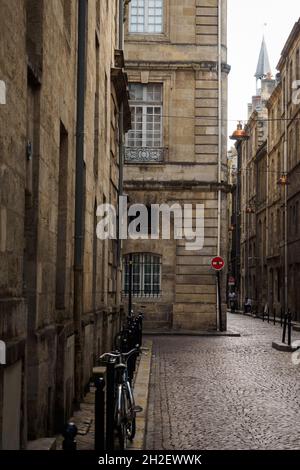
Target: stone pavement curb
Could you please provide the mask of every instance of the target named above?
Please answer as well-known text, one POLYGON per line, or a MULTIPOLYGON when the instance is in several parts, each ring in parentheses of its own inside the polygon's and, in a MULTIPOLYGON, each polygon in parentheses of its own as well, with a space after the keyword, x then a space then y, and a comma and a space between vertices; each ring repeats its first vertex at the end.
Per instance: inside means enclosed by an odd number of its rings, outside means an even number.
POLYGON ((287 344, 280 342, 274 342, 276 341, 272 342, 272 348, 279 351, 284 352, 293 352, 297 351, 298 347, 294 346, 290 346, 287 344))
MULTIPOLYGON (((143 342, 143 348, 147 351, 143 351, 138 362, 137 372, 134 381, 134 394, 136 405, 142 407, 143 411, 137 414, 136 423, 136 436, 133 442, 128 444, 128 449, 133 450, 143 450, 145 441, 146 425, 149 395, 150 374, 152 353, 152 340, 145 339, 143 342)), ((79 411, 75 412, 73 417, 68 421, 75 423, 79 431, 76 437, 77 445, 77 450, 94 450, 94 419, 95 387, 91 385, 90 392, 86 395, 79 411)), ((56 437, 57 449, 61 451, 62 447, 63 436, 60 435, 56 437)))
POLYGON ((241 337, 240 333, 232 331, 218 332, 220 331, 206 331, 184 330, 155 330, 157 331, 146 330, 143 334, 146 336, 164 336, 162 335, 171 336, 188 336, 211 337, 241 337))
POLYGON ((140 358, 140 361, 134 385, 134 392, 135 402, 137 406, 141 406, 144 410, 142 412, 137 414, 136 421, 136 435, 134 441, 128 444, 127 448, 130 450, 144 450, 145 446, 146 429, 149 398, 149 391, 150 377, 152 354, 152 348, 153 344, 151 340, 145 339, 142 346, 148 351, 143 352, 140 358))

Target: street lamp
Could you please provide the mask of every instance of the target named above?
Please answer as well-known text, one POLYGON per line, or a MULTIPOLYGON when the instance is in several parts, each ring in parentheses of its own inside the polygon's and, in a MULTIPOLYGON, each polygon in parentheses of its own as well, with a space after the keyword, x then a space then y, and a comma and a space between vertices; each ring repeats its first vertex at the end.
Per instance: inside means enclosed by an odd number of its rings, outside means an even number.
MULTIPOLYGON (((230 139, 235 141, 238 142, 249 140, 250 136, 245 129, 243 129, 242 123, 243 122, 239 121, 237 127, 237 128, 230 137, 230 139)), ((238 162, 239 164, 239 161, 238 162)))
POLYGON ((244 129, 241 121, 239 121, 236 129, 230 137, 230 139, 236 142, 235 146, 237 150, 237 168, 236 191, 235 218, 235 224, 236 236, 235 243, 236 241, 234 266, 236 282, 236 287, 238 293, 240 284, 240 230, 241 223, 240 219, 241 209, 240 193, 241 183, 241 170, 242 148, 242 142, 249 140, 250 136, 246 130, 244 129))

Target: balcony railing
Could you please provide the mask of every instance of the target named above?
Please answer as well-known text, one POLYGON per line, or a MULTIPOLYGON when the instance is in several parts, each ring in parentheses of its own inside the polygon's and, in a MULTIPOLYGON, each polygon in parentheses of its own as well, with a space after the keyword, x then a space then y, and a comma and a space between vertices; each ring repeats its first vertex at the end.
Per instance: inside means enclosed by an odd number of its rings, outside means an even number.
POLYGON ((145 147, 125 147, 125 163, 159 163, 164 162, 166 149, 165 148, 145 147))

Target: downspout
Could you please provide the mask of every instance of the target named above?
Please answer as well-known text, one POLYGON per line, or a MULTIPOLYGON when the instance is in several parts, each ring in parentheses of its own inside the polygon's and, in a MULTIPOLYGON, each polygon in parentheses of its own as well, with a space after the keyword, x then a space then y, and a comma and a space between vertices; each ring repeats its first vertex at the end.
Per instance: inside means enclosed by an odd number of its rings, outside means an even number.
MULTIPOLYGON (((119 129, 119 183, 119 197, 123 196, 123 176, 124 154, 124 105, 122 100, 120 105, 119 112, 119 123, 118 121, 119 129)), ((122 298, 121 296, 122 290, 122 242, 119 231, 120 227, 119 220, 117 226, 118 239, 117 242, 117 259, 118 281, 119 303, 122 303, 122 298)), ((124 0, 119 0, 119 31, 118 46, 119 50, 124 50, 124 0)), ((118 217, 120 217, 120 204, 118 199, 118 217)))
MULTIPOLYGON (((119 195, 122 196, 123 194, 123 176, 124 154, 124 141, 123 143, 124 135, 124 106, 123 101, 120 106, 119 115, 119 195)), ((124 50, 124 0, 119 0, 119 46, 118 44, 119 50, 124 50)))
POLYGON ((87 15, 86 0, 78 0, 78 24, 77 89, 76 146, 76 169, 75 192, 75 237, 74 260, 74 313, 75 335, 75 402, 79 405, 82 395, 82 350, 81 321, 83 310, 83 260, 84 238, 85 225, 84 212, 85 190, 85 174, 84 151, 85 105, 86 56, 86 20, 87 15))
POLYGON ((222 8, 221 1, 223 0, 218 0, 218 100, 219 120, 218 143, 218 224, 217 247, 217 255, 220 256, 221 254, 221 197, 222 193, 221 189, 222 177, 222 118, 223 120, 222 111, 222 8))
MULTIPOLYGON (((271 205, 270 196, 270 190, 269 192, 270 180, 269 174, 270 168, 270 122, 268 119, 267 124, 267 137, 268 135, 267 144, 267 165, 266 188, 267 193, 266 202, 266 222, 265 233, 266 243, 265 262, 267 265, 267 260, 270 253, 269 250, 269 232, 270 224, 269 226, 270 216, 270 203, 271 205)), ((265 304, 266 302, 270 308, 269 302, 270 300, 269 281, 269 270, 268 268, 267 273, 266 283, 267 283, 266 289, 266 293, 265 304)), ((264 264, 262 267, 262 280, 264 275, 264 264)), ((273 227, 270 228, 273 230, 273 227)), ((268 116, 269 118, 269 113, 268 116)))
MULTIPOLYGON (((222 0, 218 0, 218 112, 219 116, 218 137, 218 213, 217 217, 218 221, 217 238, 217 255, 221 257, 221 213, 222 193, 221 189, 222 177, 222 6, 221 4, 222 0)), ((220 305, 221 301, 220 294, 219 295, 220 289, 217 289, 217 318, 218 318, 218 314, 222 306, 220 305)), ((221 282, 221 276, 218 277, 218 282, 221 282)), ((217 329, 222 325, 218 325, 218 319, 217 321, 217 329)))
POLYGON ((242 143, 238 141, 236 145, 237 153, 237 171, 236 194, 236 206, 235 223, 236 229, 235 227, 236 239, 235 259, 236 275, 236 287, 238 295, 239 295, 238 299, 239 307, 241 303, 241 290, 240 255, 241 233, 241 222, 240 218, 241 208, 241 174, 242 152, 242 143))
MULTIPOLYGON (((284 296, 285 314, 288 310, 288 200, 288 187, 286 183, 284 186, 284 206, 285 214, 284 212, 285 220, 284 247, 284 280, 285 278, 284 287, 284 296)), ((284 174, 287 178, 288 172, 288 150, 287 146, 288 130, 288 72, 288 62, 286 62, 286 66, 285 87, 284 91, 285 97, 285 126, 284 149, 284 174)))

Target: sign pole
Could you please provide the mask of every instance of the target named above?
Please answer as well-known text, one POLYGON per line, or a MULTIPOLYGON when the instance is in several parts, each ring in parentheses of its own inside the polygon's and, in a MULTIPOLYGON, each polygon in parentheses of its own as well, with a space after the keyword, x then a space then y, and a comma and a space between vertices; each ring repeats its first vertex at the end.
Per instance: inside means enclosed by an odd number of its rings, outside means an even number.
POLYGON ((220 271, 217 271, 216 276, 217 274, 217 283, 218 293, 218 297, 219 323, 219 329, 221 333, 223 330, 222 312, 222 308, 221 289, 221 284, 220 275, 220 271))
POLYGON ((223 258, 219 256, 216 257, 211 260, 211 267, 216 271, 217 287, 217 306, 219 321, 219 331, 222 332, 223 330, 222 307, 221 288, 221 281, 220 272, 224 269, 225 265, 225 262, 223 258))

